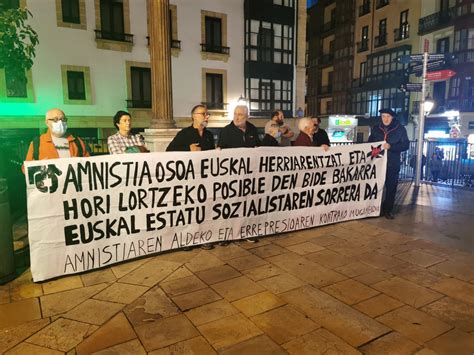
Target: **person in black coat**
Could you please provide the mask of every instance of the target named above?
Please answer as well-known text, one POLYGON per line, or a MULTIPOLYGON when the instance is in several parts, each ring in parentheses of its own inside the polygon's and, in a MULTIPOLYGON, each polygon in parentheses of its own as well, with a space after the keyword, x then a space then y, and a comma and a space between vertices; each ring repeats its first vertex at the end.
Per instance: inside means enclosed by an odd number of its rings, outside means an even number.
POLYGON ((387 165, 385 185, 385 198, 382 204, 382 215, 389 219, 394 219, 393 210, 400 168, 400 153, 409 149, 409 141, 405 127, 401 125, 395 117, 396 113, 390 109, 380 109, 381 121, 380 125, 373 127, 368 142, 384 141, 383 147, 387 152, 387 165))
POLYGON ((171 142, 165 151, 193 151, 210 150, 215 149, 214 137, 212 133, 206 129, 210 115, 205 105, 200 104, 193 107, 191 114, 193 122, 191 126, 185 128, 180 131, 171 142))
POLYGON ((222 149, 233 148, 251 148, 260 146, 260 140, 258 136, 258 130, 252 123, 248 122, 248 107, 244 105, 239 105, 235 107, 233 121, 222 129, 219 136, 218 147, 222 149))
POLYGON ((267 123, 265 127, 265 135, 261 143, 261 146, 280 146, 280 145, 277 140, 281 135, 281 132, 279 126, 275 123, 269 124, 267 123))
POLYGON ((321 121, 322 120, 318 117, 312 117, 313 123, 314 123, 315 131, 313 135, 313 145, 317 147, 321 147, 326 151, 329 149, 330 145, 330 141, 328 135, 326 131, 320 127, 321 121))

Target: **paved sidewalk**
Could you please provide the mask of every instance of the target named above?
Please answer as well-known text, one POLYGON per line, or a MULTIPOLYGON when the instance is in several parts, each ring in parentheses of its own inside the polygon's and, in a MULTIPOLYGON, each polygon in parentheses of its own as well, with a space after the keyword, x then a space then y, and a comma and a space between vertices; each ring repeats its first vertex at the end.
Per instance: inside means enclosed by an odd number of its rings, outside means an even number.
POLYGON ((280 354, 470 354, 474 353, 474 270, 472 237, 474 193, 425 185, 414 199, 413 188, 402 188, 402 202, 397 219, 391 221, 381 218, 354 221, 261 239, 259 243, 238 242, 208 251, 197 249, 163 254, 97 271, 38 284, 32 283, 29 271, 9 284, 0 287, 0 353, 19 354, 86 354, 90 353, 113 354, 280 354))

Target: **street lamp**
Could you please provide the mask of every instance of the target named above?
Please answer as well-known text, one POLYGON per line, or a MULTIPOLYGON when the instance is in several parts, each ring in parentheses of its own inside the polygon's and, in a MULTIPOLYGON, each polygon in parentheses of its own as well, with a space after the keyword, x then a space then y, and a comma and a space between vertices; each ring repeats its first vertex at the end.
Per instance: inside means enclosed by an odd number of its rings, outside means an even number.
POLYGON ((434 105, 434 101, 429 97, 431 96, 427 96, 424 101, 423 108, 425 115, 429 115, 429 114, 433 108, 434 105))

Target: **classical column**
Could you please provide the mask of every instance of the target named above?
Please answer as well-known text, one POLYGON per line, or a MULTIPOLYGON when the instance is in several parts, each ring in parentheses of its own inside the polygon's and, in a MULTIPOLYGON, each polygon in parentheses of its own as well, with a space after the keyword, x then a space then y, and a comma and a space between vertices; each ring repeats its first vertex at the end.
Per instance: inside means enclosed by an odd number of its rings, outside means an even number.
POLYGON ((171 28, 169 12, 170 11, 169 0, 148 0, 149 26, 151 73, 152 95, 152 112, 151 129, 162 129, 175 128, 175 123, 173 119, 172 94, 171 59, 171 53, 170 34, 171 28))

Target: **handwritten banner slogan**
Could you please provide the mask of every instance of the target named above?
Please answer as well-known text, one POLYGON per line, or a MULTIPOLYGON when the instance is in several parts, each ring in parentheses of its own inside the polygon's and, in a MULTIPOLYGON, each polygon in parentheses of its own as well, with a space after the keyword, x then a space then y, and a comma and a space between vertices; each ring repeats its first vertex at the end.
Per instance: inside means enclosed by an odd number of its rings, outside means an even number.
POLYGON ((160 252, 205 243, 277 234, 337 222, 379 215, 386 165, 386 157, 379 143, 332 147, 327 153, 319 148, 307 147, 238 149, 222 151, 134 154, 26 162, 26 172, 31 266, 34 282, 59 276, 77 273, 160 252))

